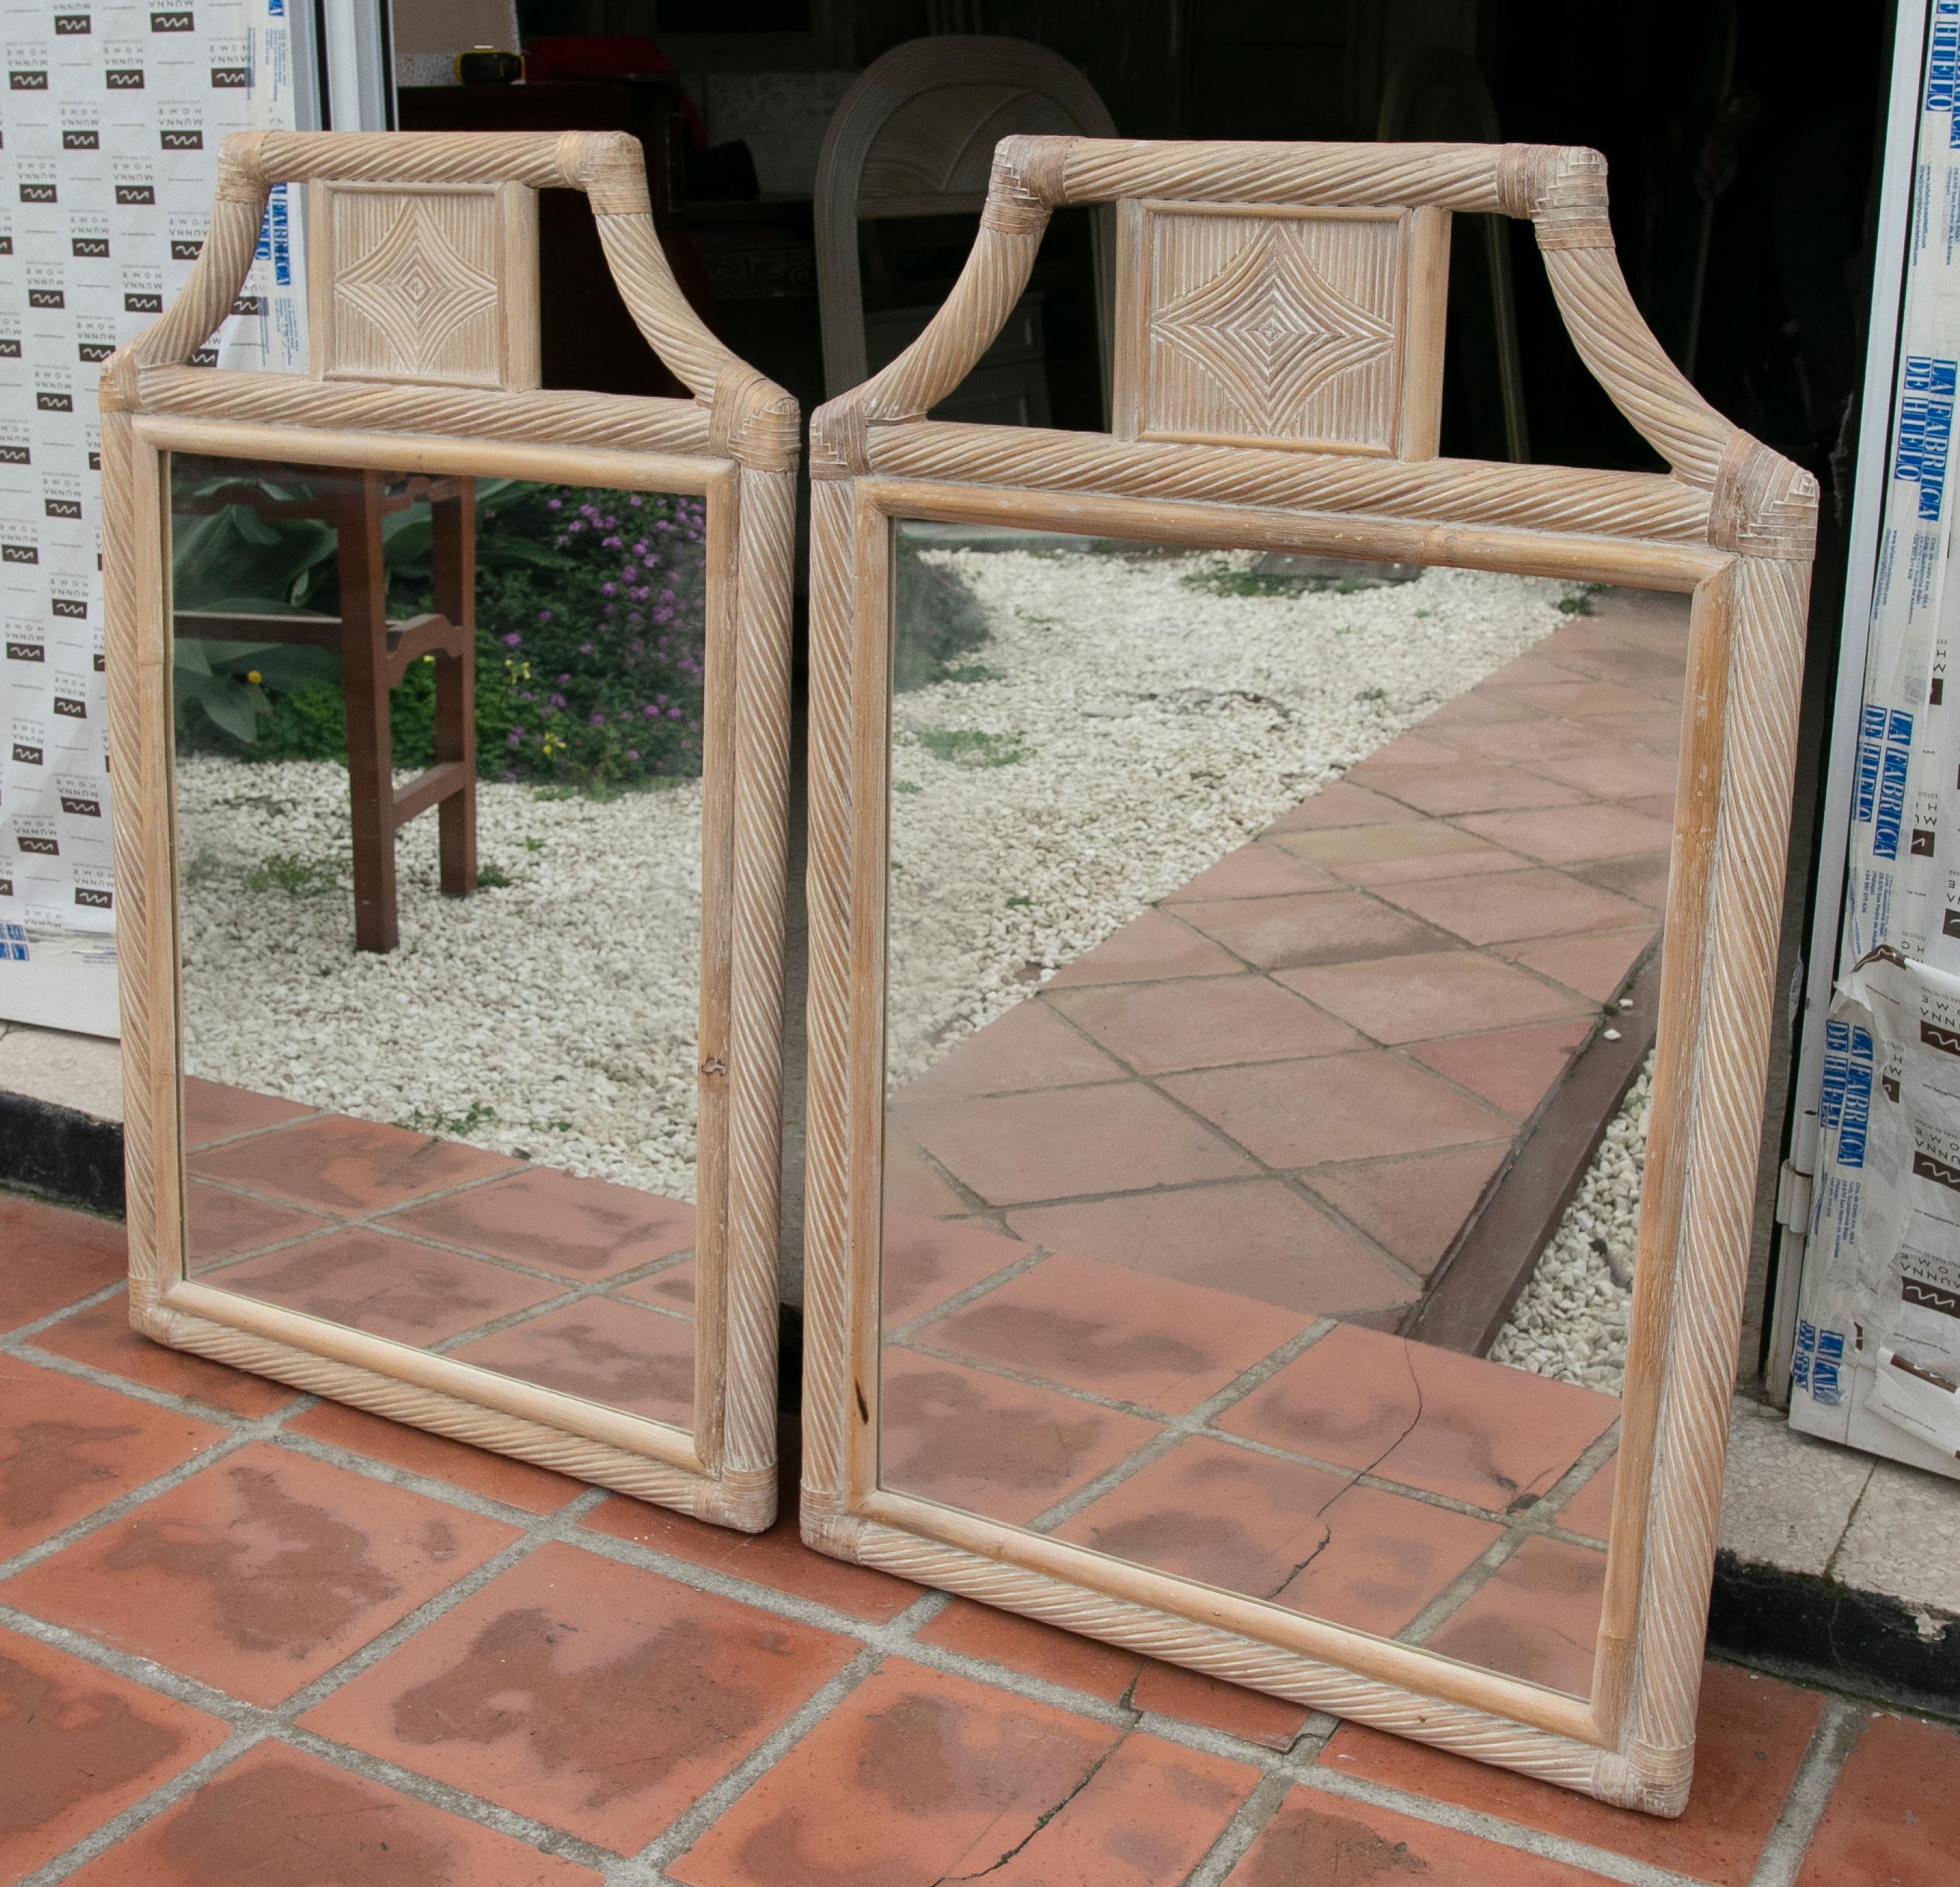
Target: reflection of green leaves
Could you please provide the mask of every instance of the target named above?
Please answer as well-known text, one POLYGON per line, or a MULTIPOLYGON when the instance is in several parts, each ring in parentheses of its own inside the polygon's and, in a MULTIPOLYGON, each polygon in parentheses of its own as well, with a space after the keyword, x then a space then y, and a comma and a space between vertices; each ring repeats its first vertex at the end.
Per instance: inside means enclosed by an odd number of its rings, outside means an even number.
POLYGON ((307 859, 292 853, 274 853, 246 872, 243 882, 246 889, 256 892, 280 891, 294 897, 316 897, 332 893, 339 888, 341 872, 340 862, 332 858, 307 859))
POLYGON ((1186 574, 1180 580, 1184 586, 1223 596, 1275 597, 1322 592, 1347 595, 1379 586, 1379 583, 1354 577, 1334 577, 1214 565, 1186 574))
POLYGON ((485 889, 507 888, 514 882, 508 875, 495 865, 483 865, 479 866, 476 878, 477 888, 485 889))
POLYGON ((936 758, 953 764, 975 767, 994 767, 1015 764, 1026 758, 1029 751, 1019 734, 997 734, 978 729, 919 729, 916 736, 919 745, 936 758))
POLYGON ((1561 613, 1569 615, 1590 615, 1593 614, 1592 598, 1605 592, 1607 586, 1596 583, 1580 585, 1577 589, 1562 596, 1558 600, 1557 607, 1561 613))
POLYGON ((495 1110, 486 1104, 473 1101, 466 1110, 449 1113, 437 1109, 416 1109, 392 1124, 397 1126, 438 1136, 465 1137, 498 1120, 495 1110))
POLYGON ((895 626, 892 685, 898 692, 910 691, 947 678, 981 678, 947 674, 954 658, 978 650, 989 638, 987 621, 976 596, 954 568, 921 558, 916 542, 899 532, 893 545, 892 609, 895 626))

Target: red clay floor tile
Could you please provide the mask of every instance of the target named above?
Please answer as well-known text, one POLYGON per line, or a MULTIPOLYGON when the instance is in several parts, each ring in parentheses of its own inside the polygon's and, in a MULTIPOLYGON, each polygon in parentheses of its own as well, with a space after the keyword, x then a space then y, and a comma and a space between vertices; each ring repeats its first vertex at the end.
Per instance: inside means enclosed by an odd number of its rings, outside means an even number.
POLYGON ((128 1266, 126 1233, 123 1222, 55 1206, 17 1194, 0 1192, 0 1248, 6 1255, 0 1266, 0 1328, 13 1328, 37 1320, 125 1278, 128 1266))
POLYGON ((1130 1695, 1134 1708, 1218 1731, 1271 1749, 1284 1751, 1297 1739, 1310 1712, 1301 1704, 1231 1683, 1204 1673, 1146 1658, 1130 1695))
POLYGON ((1620 1414, 1618 1399, 1472 1357, 1348 1325, 1335 1328, 1220 1417, 1217 1425, 1246 1437, 1500 1513, 1548 1491, 1620 1414))
POLYGON ((1441 1654, 1578 1697, 1591 1694, 1605 1566, 1605 1553, 1547 1537, 1529 1538, 1427 1639, 1428 1647, 1441 1654))
POLYGON ((879 1669, 760 1781, 668 1873, 692 1887, 855 1887, 985 1874, 1009 1887, 1082 1880, 1111 1887, 1174 1887, 1197 1863, 1258 1780, 1255 1769, 896 1660, 879 1669), (862 1812, 840 1816, 829 1806, 854 1799, 862 1812))
POLYGON ((581 1526, 764 1587, 801 1597, 870 1622, 883 1623, 898 1615, 921 1596, 922 1588, 879 1570, 830 1558, 803 1545, 799 1523, 800 1438, 795 1422, 786 1421, 781 1425, 778 1468, 779 1509, 774 1524, 762 1534, 741 1533, 622 1495, 615 1495, 581 1518, 581 1526))
POLYGON ((11 1558, 225 1438, 225 1429, 72 1377, 8 1356, 0 1356, 0 1560, 11 1558))
POLYGON ((1465 1148, 1315 1168, 1304 1177, 1310 1187, 1401 1261, 1426 1277, 1451 1248, 1511 1149, 1508 1142, 1491 1142, 1465 1148))
POLYGON ((373 1211, 517 1167, 517 1163, 500 1155, 419 1133, 340 1115, 326 1115, 192 1156, 191 1171, 282 1199, 342 1215, 373 1211))
POLYGON ((296 1749, 268 1740, 252 1749, 215 1777, 69 1878, 80 1887, 598 1887, 599 1873, 539 1851, 518 1840, 415 1800, 296 1749))
POLYGON ((955 1596, 936 1617, 919 1629, 915 1635, 924 1643, 1116 1704, 1128 1696, 1144 1661, 1134 1652, 1006 1611, 955 1596))
POLYGON ((1224 1887, 1309 1887, 1420 1879, 1424 1887, 1596 1887, 1604 1877, 1561 1862, 1383 1809, 1300 1787, 1293 1790, 1226 1879, 1224 1887))
POLYGON ((320 1215, 269 1202, 204 1181, 192 1180, 186 1190, 186 1253, 189 1269, 194 1273, 217 1262, 329 1228, 334 1221, 320 1215))
POLYGON ((1287 894, 1340 888, 1338 881, 1289 851, 1256 841, 1233 851, 1167 895, 1163 902, 1172 905, 1195 901, 1264 897, 1287 894))
POLYGON ((183 1134, 185 1146, 193 1148, 297 1120, 317 1110, 304 1104, 187 1075, 183 1080, 183 1134))
POLYGON ((951 1222, 888 1209, 883 1218, 880 1276, 881 1321, 888 1327, 902 1323, 1031 1255, 1035 1247, 978 1224, 951 1222))
POLYGON ((1500 944, 1550 935, 1626 927, 1652 920, 1644 907, 1548 869, 1437 879, 1381 888, 1379 895, 1475 945, 1500 944))
POLYGON ((147 1657, 254 1703, 270 1705, 292 1694, 517 1537, 515 1529, 269 1444, 250 1444, 1 1585, 0 1599, 35 1615, 78 1628, 113 1647, 147 1657))
POLYGON ((1516 940, 1500 946, 1498 954, 1603 1003, 1619 993, 1655 939, 1656 926, 1651 919, 1640 926, 1567 936, 1536 937, 1516 940))
POLYGON ((1153 908, 1118 930, 1083 956, 1062 967, 1045 986, 1053 988, 1225 974, 1243 967, 1214 942, 1153 908))
POLYGON ((447 1352, 451 1358, 583 1398, 609 1409, 686 1428, 693 1420, 696 1326, 694 1323, 607 1297, 579 1299, 447 1352))
POLYGON ((1069 1492, 1132 1453, 1158 1432, 1153 1425, 1129 1415, 889 1346, 881 1358, 879 1418, 881 1486, 1017 1525, 1030 1521, 1069 1492))
POLYGON ((542 1546, 304 1714, 302 1727, 625 1854, 636 1851, 725 1774, 856 1654, 856 1643, 555 1542, 542 1546))
POLYGON ((1263 975, 1248 974, 1231 977, 1188 980, 1059 993, 1052 999, 1058 1009, 1141 1074, 1153 1075, 1177 1069, 1333 1053, 1363 1046, 1353 1031, 1263 975))
POLYGON ((1528 1119, 1563 1076, 1574 1053, 1592 1035, 1596 1009, 1586 1019, 1502 1030, 1435 1041, 1410 1043, 1407 1051, 1421 1063, 1519 1120, 1528 1119))
POLYGON ((586 1490, 584 1483, 546 1469, 380 1417, 341 1403, 324 1400, 282 1424, 284 1433, 300 1435, 511 1507, 539 1515, 552 1514, 586 1490))
POLYGON ((1563 718, 1586 720, 1597 717, 1640 715, 1651 711, 1656 698, 1653 694, 1617 683, 1582 680, 1538 684, 1504 691, 1516 699, 1563 718))
POLYGON ((1016 1209, 1010 1216, 1013 1229, 1036 1244, 1083 1252, 1129 1269, 1204 1285, 1308 1315, 1333 1315, 1411 1302, 1416 1289, 1363 1243, 1278 1180, 1264 1179, 1142 1193, 1092 1202, 1016 1209))
POLYGON ((1270 1167, 1287 1168, 1442 1148, 1510 1136, 1513 1125, 1507 1117, 1394 1053, 1378 1050, 1338 1056, 1194 1072, 1164 1078, 1163 1089, 1221 1129, 1270 1167))
POLYGON ((220 1745, 229 1733, 228 1725, 210 1716, 21 1634, 0 1629, 0 1771, 8 1780, 0 1794, 0 1878, 17 1882, 220 1745))
POLYGON ((418 1346, 427 1345, 564 1294, 564 1285, 365 1227, 339 1231, 239 1262, 204 1277, 205 1284, 262 1302, 279 1305, 366 1333, 418 1346))
POLYGON ((1796 1887, 1925 1887, 1952 1878, 1960 1847, 1960 1798, 1956 1797, 1953 1779, 1960 1769, 1960 1736, 1949 1725, 1870 1712, 1831 1792, 1796 1887))
POLYGON ((1229 1292, 1150 1275, 1076 1253, 1057 1253, 947 1316, 916 1329, 907 1341, 915 1347, 948 1352, 1071 1388, 1171 1414, 1193 1409, 1300 1333, 1312 1320, 1229 1292))
MULTIPOLYGON (((1320 1762, 1341 1772, 1666 1868, 1717 1887, 1748 1887, 1823 1708, 1820 1695, 1729 1666, 1710 1664, 1704 1671, 1698 1723, 1694 1779, 1686 1810, 1678 1819, 1666 1820, 1608 1805, 1526 1776, 1484 1766, 1440 1749, 1345 1723, 1325 1746, 1320 1762)), ((1844 1876, 1828 1872, 1803 1887, 1840 1887, 1844 1876)), ((1951 1801, 1951 1790, 1943 1782, 1939 1799, 1951 1801)))
POLYGON ((1346 1478, 1198 1436, 1187 1441, 1123 1481, 1058 1528, 1056 1536, 1131 1562, 1281 1605, 1354 1628, 1388 1635, 1400 1630, 1502 1533, 1500 1526, 1378 1490, 1352 1488, 1346 1478))
POLYGON ((630 1187, 535 1166, 489 1183, 391 1215, 385 1222, 391 1228, 578 1279, 613 1275, 675 1255, 695 1243, 695 1214, 692 1205, 630 1187))
POLYGON ((1134 1083, 1086 1089, 1042 1092, 895 1110, 895 1119, 959 1180, 992 1205, 1025 1203, 1252 1174, 1257 1170, 1245 1156, 1150 1089, 1134 1083))
POLYGON ((1125 1070, 1042 1002, 1025 999, 963 1040, 936 1065, 904 1086, 896 1098, 900 1105, 1123 1079, 1125 1070))
POLYGON ((903 1136, 902 1115, 895 1110, 888 1118, 889 1130, 884 1158, 884 1204, 886 1210, 929 1217, 958 1217, 974 1209, 903 1136))
POLYGON ((1182 918, 1255 965, 1268 971, 1392 955, 1446 947, 1449 939, 1404 912, 1362 894, 1344 891, 1269 898, 1195 903, 1178 907, 1182 918))
POLYGON ((1597 1014, 1597 1005, 1570 990, 1473 951, 1459 949, 1280 972, 1279 981, 1380 1043, 1396 1044, 1597 1014))
POLYGON ((154 1342, 131 1329, 127 1292, 122 1292, 47 1326, 33 1339, 34 1347, 154 1389, 185 1396, 234 1415, 256 1418, 296 1399, 301 1391, 154 1342))

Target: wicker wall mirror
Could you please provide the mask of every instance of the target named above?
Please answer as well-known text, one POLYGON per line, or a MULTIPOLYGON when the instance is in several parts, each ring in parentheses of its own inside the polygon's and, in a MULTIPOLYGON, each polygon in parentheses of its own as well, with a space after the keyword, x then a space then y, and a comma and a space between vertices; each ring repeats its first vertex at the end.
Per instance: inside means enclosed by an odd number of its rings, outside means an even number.
POLYGON ((775 1501, 775 1297, 783 852, 796 412, 791 400, 714 341, 679 294, 652 227, 639 145, 628 137, 262 135, 227 140, 210 233, 184 293, 103 376, 107 656, 116 778, 132 1321, 154 1339, 740 1529, 766 1527, 775 1501), (692 399, 629 399, 539 387, 534 202, 546 187, 587 193, 624 300, 692 399), (274 183, 308 189, 310 374, 237 374, 189 364, 240 292, 274 183))
POLYGON ((1666 360, 1630 302, 1614 256, 1597 154, 1538 147, 1184 145, 1010 138, 1001 145, 978 245, 949 304, 905 356, 816 415, 813 440, 811 932, 803 1527, 820 1549, 1659 1815, 1685 1802, 1746 1253, 1815 495, 1813 481, 1713 412, 1666 360), (1435 1337, 1427 1295, 1565 1069, 1643 1008, 1658 1017, 1643 1202, 1624 1352, 1549 1376, 1435 1337), (1665 475, 1448 461, 1437 456, 1448 218, 1453 210, 1529 218, 1570 335, 1594 376, 1672 469, 1665 475), (1106 201, 1120 227, 1114 437, 927 421, 1014 306, 1051 207, 1106 201))

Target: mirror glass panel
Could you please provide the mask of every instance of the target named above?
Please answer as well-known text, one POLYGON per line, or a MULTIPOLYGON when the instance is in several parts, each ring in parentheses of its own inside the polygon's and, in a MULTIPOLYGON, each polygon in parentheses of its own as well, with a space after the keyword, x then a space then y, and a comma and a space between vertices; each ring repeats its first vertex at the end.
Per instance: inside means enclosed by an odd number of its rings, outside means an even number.
POLYGON ((691 1425, 705 646, 703 500, 691 496, 174 456, 168 466, 189 1275, 200 1282, 667 1424, 691 1425))
POLYGON ((1475 1254, 1478 1225, 1536 1133, 1558 1126, 1575 1063, 1647 1031, 1668 873, 1688 600, 1492 573, 1168 547, 951 523, 895 525, 880 1479, 881 1486, 1573 1695, 1590 1692, 1617 1442, 1647 1087, 1637 1079, 1534 1279, 1527 1252, 1494 1284, 1475 1254), (1476 1342, 1437 1337, 1483 1319, 1476 1342))

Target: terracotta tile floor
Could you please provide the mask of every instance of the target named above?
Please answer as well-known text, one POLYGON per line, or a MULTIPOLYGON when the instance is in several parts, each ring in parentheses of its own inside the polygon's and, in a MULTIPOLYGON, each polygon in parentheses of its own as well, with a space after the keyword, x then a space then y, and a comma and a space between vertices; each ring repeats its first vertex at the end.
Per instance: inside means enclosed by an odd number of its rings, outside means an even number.
POLYGON ((1609 596, 1192 878, 953 1050, 891 1101, 881 1475, 887 1485, 1585 1695, 1603 1576, 1602 1466, 1615 1446, 1616 1400, 1399 1339, 1497 1179, 1659 936, 1671 834, 1672 719, 1687 645, 1683 600, 1609 596))
MULTIPOLYGON (((917 1887, 978 1874, 1020 1887, 1344 1887, 1407 1879, 1440 1887, 1574 1887, 1605 1879, 1669 1887, 1937 1887, 1960 1845, 1960 1733, 1722 1666, 1707 1674, 1695 1794, 1679 1822, 1653 1822, 805 1551, 788 1520, 765 1536, 737 1536, 118 1336, 119 1226, 0 1195, 0 1880, 143 1887, 917 1887)), ((1293 1550, 1277 1501, 1256 1517, 1277 1574, 1293 1550)), ((1459 1515, 1463 1552, 1495 1521, 1459 1515)), ((1497 1467, 1513 1479, 1539 1471, 1530 1453, 1497 1467)))

